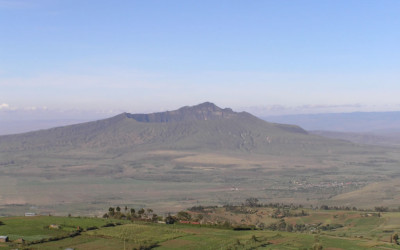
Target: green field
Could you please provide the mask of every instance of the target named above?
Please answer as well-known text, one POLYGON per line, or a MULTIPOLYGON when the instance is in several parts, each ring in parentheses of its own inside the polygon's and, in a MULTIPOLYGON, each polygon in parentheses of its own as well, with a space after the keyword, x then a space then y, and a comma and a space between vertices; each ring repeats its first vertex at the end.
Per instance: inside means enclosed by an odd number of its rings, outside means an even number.
POLYGON ((306 225, 319 225, 318 230, 309 228, 306 230, 289 232, 280 230, 258 229, 239 231, 206 222, 218 217, 220 221, 234 219, 228 217, 245 217, 250 214, 263 214, 260 219, 265 222, 273 223, 282 219, 267 218, 273 209, 264 207, 252 208, 247 207, 244 213, 226 213, 225 208, 215 208, 211 213, 209 209, 206 214, 213 214, 214 217, 203 218, 203 222, 199 225, 175 224, 171 225, 136 221, 94 218, 62 217, 47 216, 25 217, 4 217, 0 219, 3 223, 0 227, 0 235, 8 235, 11 241, 7 243, 0 243, 0 249, 63 249, 69 247, 77 249, 146 249, 150 248, 165 249, 311 249, 318 245, 326 249, 400 249, 400 246, 390 242, 390 237, 395 233, 400 232, 400 212, 382 212, 379 217, 373 212, 330 210, 306 210, 307 215, 282 218, 287 224, 306 223, 306 225), (340 224, 344 227, 327 230, 322 230, 320 226, 340 224), (81 230, 79 234, 70 236, 79 226, 81 230), (50 224, 61 226, 57 229, 49 229, 50 224), (16 240, 22 238, 26 240, 24 244, 17 243, 16 240))
POLYGON ((22 238, 28 241, 39 240, 44 238, 48 238, 65 235, 78 229, 78 227, 84 230, 91 227, 100 227, 110 223, 118 222, 121 223, 126 223, 126 221, 108 220, 97 218, 72 218, 66 217, 44 216, 34 216, 32 217, 8 217, 0 218, 4 225, 0 225, 0 235, 5 235, 9 236, 10 240, 14 240, 22 238), (61 228, 58 229, 48 229, 51 224, 57 225, 61 228))

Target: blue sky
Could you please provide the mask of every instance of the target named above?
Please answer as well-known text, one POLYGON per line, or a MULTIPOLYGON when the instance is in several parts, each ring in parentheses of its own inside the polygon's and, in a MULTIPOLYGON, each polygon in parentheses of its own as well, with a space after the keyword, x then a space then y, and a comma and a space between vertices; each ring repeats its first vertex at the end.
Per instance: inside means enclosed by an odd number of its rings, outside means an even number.
POLYGON ((400 0, 375 0, 277 1, 222 1, 176 1, 148 0, 144 1, 54 0, 0 0, 0 111, 34 110, 74 110, 118 112, 146 112, 177 108, 186 105, 192 105, 205 101, 215 102, 218 106, 269 112, 332 112, 362 110, 387 110, 400 109, 400 14, 400 0))

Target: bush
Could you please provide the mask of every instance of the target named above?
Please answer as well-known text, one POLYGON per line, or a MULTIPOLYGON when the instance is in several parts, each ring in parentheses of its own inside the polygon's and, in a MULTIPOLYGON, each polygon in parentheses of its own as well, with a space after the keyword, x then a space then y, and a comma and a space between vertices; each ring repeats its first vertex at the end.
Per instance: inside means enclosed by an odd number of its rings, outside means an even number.
POLYGON ((332 230, 343 227, 343 225, 341 224, 329 224, 321 226, 318 228, 324 231, 332 230))
POLYGON ((174 224, 176 222, 176 218, 172 217, 174 216, 168 215, 165 220, 166 224, 174 224))
POLYGON ((97 226, 91 226, 93 227, 89 227, 85 230, 87 231, 99 229, 98 228, 97 226))
POLYGON ((388 212, 389 210, 389 208, 388 207, 378 206, 380 207, 375 207, 375 211, 378 212, 388 212))
POLYGON ((113 227, 116 225, 113 223, 108 223, 102 226, 103 227, 113 227))
POLYGON ((239 227, 234 227, 233 230, 238 231, 243 231, 252 230, 253 228, 245 226, 237 226, 239 227))

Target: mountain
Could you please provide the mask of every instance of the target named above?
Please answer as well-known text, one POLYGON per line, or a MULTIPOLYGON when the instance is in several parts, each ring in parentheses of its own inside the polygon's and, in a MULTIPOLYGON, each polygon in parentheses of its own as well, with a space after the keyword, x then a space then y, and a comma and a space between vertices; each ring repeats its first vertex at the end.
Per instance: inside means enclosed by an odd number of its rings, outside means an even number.
POLYGON ((391 132, 387 131, 377 132, 372 132, 366 133, 368 132, 361 133, 347 132, 325 131, 310 131, 311 135, 312 134, 323 136, 328 138, 345 140, 353 142, 353 143, 370 145, 391 146, 400 146, 400 132, 391 132))
MULTIPOLYGON (((352 205, 363 204, 354 199, 334 199, 338 195, 358 190, 371 190, 370 184, 400 181, 400 156, 397 148, 360 145, 343 140, 332 139, 312 134, 297 126, 267 122, 245 112, 238 112, 206 102, 195 106, 186 106, 177 110, 148 114, 135 114, 123 113, 107 119, 14 135, 0 136, 0 215, 18 214, 33 208, 39 209, 38 213, 73 214, 100 214, 111 205, 121 205, 138 208, 146 206, 164 208, 163 212, 174 211, 200 204, 216 204, 239 203, 249 197, 256 197, 263 202, 277 202, 319 205, 333 200, 343 203, 333 205, 352 205)), ((398 200, 386 200, 382 204, 400 206, 398 200)), ((376 190, 378 199, 380 192, 386 192, 385 185, 378 185, 383 190, 376 190)))
POLYGON ((203 150, 238 151, 260 153, 279 153, 283 148, 290 149, 287 153, 295 152, 296 147, 319 147, 327 141, 321 138, 310 135, 304 130, 298 126, 270 123, 262 120, 246 112, 237 113, 228 108, 222 109, 211 103, 206 102, 192 107, 183 107, 177 110, 148 114, 134 114, 124 113, 111 118, 97 121, 15 135, 0 136, 0 151, 53 150, 81 149, 96 150, 104 152, 125 152, 133 149, 138 150, 172 149, 177 150, 203 150))

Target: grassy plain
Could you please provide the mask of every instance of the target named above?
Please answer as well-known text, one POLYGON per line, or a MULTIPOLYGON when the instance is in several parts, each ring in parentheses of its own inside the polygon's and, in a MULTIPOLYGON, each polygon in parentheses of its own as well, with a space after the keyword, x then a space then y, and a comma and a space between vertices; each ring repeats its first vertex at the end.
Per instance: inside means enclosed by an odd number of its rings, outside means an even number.
POLYGON ((68 217, 46 216, 33 216, 31 217, 0 217, 0 220, 5 224, 0 226, 0 235, 8 235, 11 241, 21 238, 23 238, 28 241, 39 240, 44 238, 48 238, 56 236, 62 236, 74 231, 79 227, 84 230, 91 227, 100 227, 110 223, 120 222, 121 223, 126 223, 126 221, 108 220, 97 218, 80 218, 68 217), (48 228, 53 224, 60 226, 60 230, 50 229, 48 228))
POLYGON ((379 155, 355 155, 351 154, 301 157, 293 156, 269 156, 227 153, 223 154, 203 153, 191 151, 174 151, 168 150, 142 153, 131 153, 123 155, 116 159, 99 158, 87 165, 79 154, 61 159, 56 156, 47 155, 38 163, 34 157, 27 162, 25 167, 11 166, 0 166, 0 215, 21 215, 26 212, 48 213, 62 215, 100 215, 103 207, 120 205, 138 208, 146 206, 160 208, 159 213, 174 212, 199 204, 235 204, 249 197, 256 197, 264 203, 276 202, 319 205, 323 204, 365 207, 373 207, 376 203, 391 207, 398 207, 400 198, 399 155, 386 152, 379 155))

